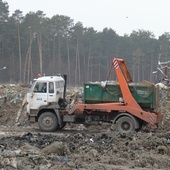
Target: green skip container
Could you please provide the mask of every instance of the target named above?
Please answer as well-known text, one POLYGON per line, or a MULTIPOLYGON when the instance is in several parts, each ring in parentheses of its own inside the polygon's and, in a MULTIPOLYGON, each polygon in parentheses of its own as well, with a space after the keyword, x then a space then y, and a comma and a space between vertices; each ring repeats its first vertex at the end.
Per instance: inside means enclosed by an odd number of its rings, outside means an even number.
MULTIPOLYGON (((119 84, 118 84, 114 82, 108 82, 106 86, 102 86, 100 82, 91 82, 89 83, 85 83, 84 86, 84 103, 88 104, 107 103, 115 102, 119 102, 122 97, 122 95, 119 84)), ((145 110, 155 110, 157 105, 158 97, 159 96, 156 88, 155 85, 149 82, 143 82, 137 84, 133 83, 129 84, 129 88, 132 94, 132 95, 140 106, 145 110)))

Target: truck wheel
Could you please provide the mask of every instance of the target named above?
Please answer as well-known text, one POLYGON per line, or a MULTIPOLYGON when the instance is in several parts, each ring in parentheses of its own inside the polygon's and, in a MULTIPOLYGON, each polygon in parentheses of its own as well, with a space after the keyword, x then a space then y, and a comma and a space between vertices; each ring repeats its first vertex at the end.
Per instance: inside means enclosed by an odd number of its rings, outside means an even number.
POLYGON ((51 112, 46 112, 42 113, 38 119, 38 124, 40 128, 42 131, 51 132, 56 130, 58 126, 58 120, 56 116, 51 112))
POLYGON ((116 122, 116 129, 117 129, 119 133, 124 134, 128 134, 134 131, 135 130, 134 126, 134 122, 133 121, 130 117, 126 116, 122 116, 124 117, 120 117, 116 122))

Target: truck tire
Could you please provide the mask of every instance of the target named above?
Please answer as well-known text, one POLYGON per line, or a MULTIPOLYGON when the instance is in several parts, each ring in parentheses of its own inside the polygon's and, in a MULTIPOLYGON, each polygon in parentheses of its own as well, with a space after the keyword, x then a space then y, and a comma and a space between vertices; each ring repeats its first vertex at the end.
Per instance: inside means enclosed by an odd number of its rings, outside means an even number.
POLYGON ((48 132, 52 132, 56 130, 58 126, 58 120, 56 116, 56 115, 51 112, 45 112, 43 113, 39 116, 38 121, 39 128, 43 131, 48 132))
POLYGON ((116 127, 117 131, 121 134, 130 134, 130 133, 135 131, 134 121, 129 117, 127 116, 123 116, 119 118, 116 122, 116 127))

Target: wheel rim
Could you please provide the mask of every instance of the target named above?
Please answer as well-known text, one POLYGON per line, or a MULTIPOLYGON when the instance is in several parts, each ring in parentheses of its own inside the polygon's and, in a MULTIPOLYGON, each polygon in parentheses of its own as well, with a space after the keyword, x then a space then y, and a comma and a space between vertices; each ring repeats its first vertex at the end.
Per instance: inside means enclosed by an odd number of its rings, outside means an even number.
POLYGON ((43 123, 46 127, 50 127, 53 123, 53 119, 50 117, 46 117, 43 119, 43 123))
POLYGON ((126 116, 119 118, 117 122, 116 123, 117 130, 122 134, 128 134, 134 131, 135 130, 134 127, 134 123, 132 119, 126 116))
POLYGON ((129 131, 131 128, 131 124, 128 122, 123 122, 121 125, 121 127, 123 131, 129 131))

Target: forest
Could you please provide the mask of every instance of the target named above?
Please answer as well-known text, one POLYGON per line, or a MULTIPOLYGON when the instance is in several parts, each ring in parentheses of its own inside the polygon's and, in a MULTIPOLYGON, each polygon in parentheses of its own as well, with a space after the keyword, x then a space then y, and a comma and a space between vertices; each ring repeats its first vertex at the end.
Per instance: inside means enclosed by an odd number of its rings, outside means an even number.
MULTIPOLYGON (((119 36, 113 28, 105 28, 100 32, 91 27, 84 27, 82 22, 74 23, 74 20, 67 16, 56 14, 50 18, 46 16, 43 11, 30 12, 25 15, 24 16, 22 11, 16 9, 13 14, 9 15, 9 6, 7 2, 0 0, 0 70, 0 83, 16 83, 29 84, 37 75, 39 73, 43 75, 67 74, 68 78, 68 84, 74 86, 81 86, 84 82, 93 81, 106 81, 112 61, 115 57, 124 59, 126 62, 134 82, 138 83, 144 80, 154 82, 158 81, 161 75, 153 74, 153 71, 157 70, 158 60, 165 61, 170 60, 170 33, 166 32, 157 38, 152 31, 140 29, 138 30, 133 30, 130 35, 119 36), (2 69, 5 65, 6 69, 2 69)), ((112 78, 115 79, 114 72, 112 78)))

